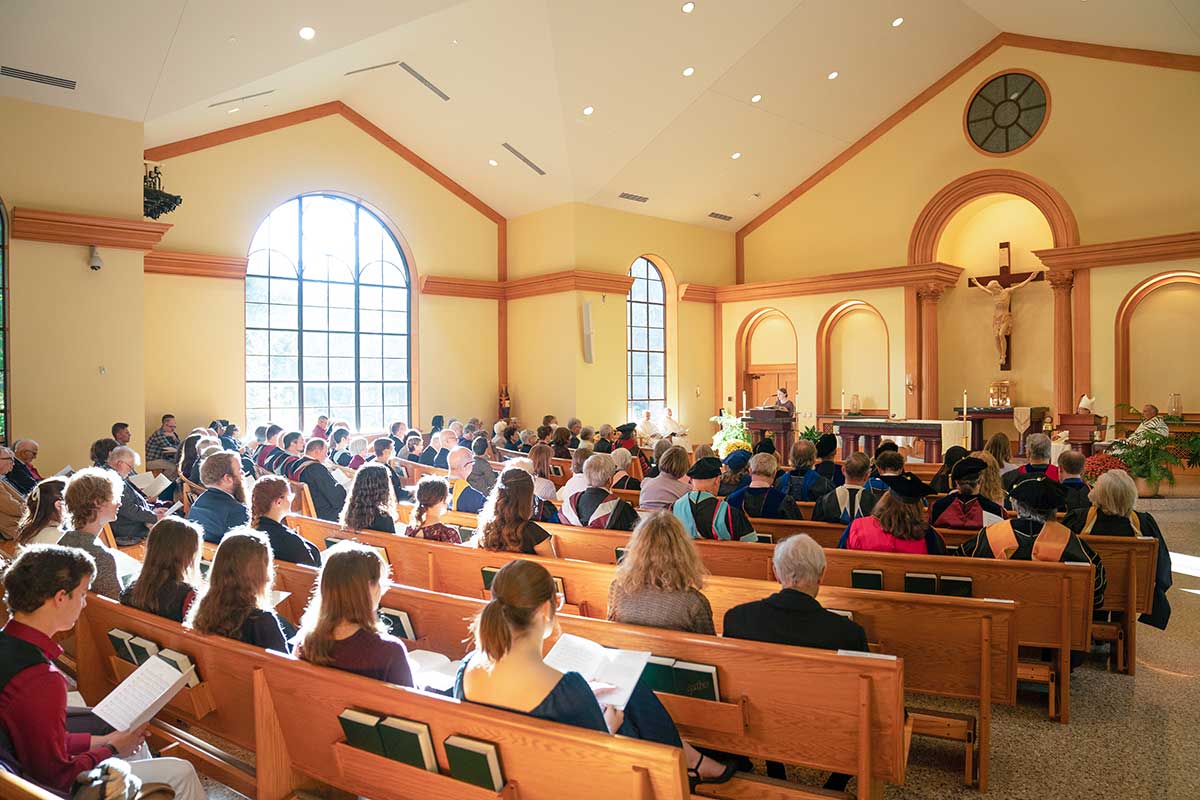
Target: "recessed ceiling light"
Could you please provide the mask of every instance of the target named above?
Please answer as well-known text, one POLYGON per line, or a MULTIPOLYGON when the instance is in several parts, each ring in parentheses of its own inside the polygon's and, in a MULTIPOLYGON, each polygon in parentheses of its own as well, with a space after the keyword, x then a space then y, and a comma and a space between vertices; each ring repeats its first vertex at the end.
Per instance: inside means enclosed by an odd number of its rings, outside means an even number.
POLYGON ((835 70, 831 72, 827 75, 828 80, 834 80, 839 76, 839 72, 835 70))
POLYGON ((762 94, 756 94, 751 97, 751 101, 752 103, 756 103, 760 102, 762 98, 762 94))
POLYGON ((594 112, 594 107, 589 105, 583 108, 582 113, 586 116, 591 116, 594 112))
POLYGON ((892 21, 891 26, 894 28, 901 26, 904 22, 904 17, 897 17, 892 21))
POLYGON ((494 159, 489 159, 488 164, 493 167, 497 167, 498 166, 498 162, 494 159))
POLYGON ((731 159, 735 160, 740 159, 741 155, 742 156, 741 152, 735 152, 731 154, 731 159))
POLYGON ((683 69, 682 74, 685 77, 689 77, 693 75, 695 71, 694 67, 689 66, 683 69))
POLYGON ((235 36, 230 36, 227 40, 229 44, 236 44, 237 40, 235 36))
POLYGON ((240 107, 234 107, 227 110, 228 115, 229 114, 237 113, 240 109, 240 107))
POLYGON ((315 36, 315 29, 306 25, 300 29, 298 33, 300 37, 305 40, 312 40, 315 36))
POLYGON ((456 46, 459 44, 459 40, 455 39, 452 39, 451 44, 451 46, 456 46))
POLYGON ((695 2, 686 2, 682 5, 681 9, 683 13, 688 14, 692 13, 695 7, 695 2))

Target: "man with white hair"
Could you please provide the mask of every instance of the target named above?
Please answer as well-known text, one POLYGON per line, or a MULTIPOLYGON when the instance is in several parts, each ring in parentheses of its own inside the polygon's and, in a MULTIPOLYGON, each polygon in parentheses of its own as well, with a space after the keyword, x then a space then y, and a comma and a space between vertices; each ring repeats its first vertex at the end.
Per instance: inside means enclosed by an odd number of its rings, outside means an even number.
MULTIPOLYGON (((834 650, 868 651, 867 637, 863 628, 845 616, 824 609, 816 598, 826 565, 824 550, 808 534, 797 534, 775 545, 773 560, 774 571, 782 590, 762 600, 741 604, 728 610, 724 616, 723 633, 724 637, 834 650)), ((823 788, 843 792, 851 776, 833 772, 823 788)), ((767 762, 768 777, 786 779, 784 765, 773 762, 767 762)))
POLYGON ((18 490, 8 482, 7 477, 13 468, 15 457, 11 449, 4 447, 0 447, 0 537, 11 540, 15 539, 17 525, 25 509, 24 501, 18 490))
POLYGON ((575 449, 580 446, 580 434, 582 430, 582 421, 577 417, 572 417, 568 419, 566 426, 570 432, 571 436, 568 443, 568 448, 575 449))
POLYGON ((110 525, 115 540, 118 546, 127 546, 140 543, 148 536, 151 526, 164 517, 168 511, 167 507, 156 508, 128 478, 139 464, 139 457, 130 447, 118 446, 111 451, 107 460, 107 466, 121 477, 124 484, 123 494, 116 518, 110 525))
POLYGON ((1029 462, 1002 475, 1002 483, 1006 493, 1011 491, 1014 486, 1030 477, 1044 476, 1056 482, 1060 479, 1057 467, 1051 464, 1052 444, 1050 437, 1042 433, 1036 433, 1027 437, 1026 446, 1029 462))
POLYGON ((480 513, 486 500, 483 494, 471 485, 468 480, 474 465, 474 455, 468 448, 461 446, 453 446, 447 457, 448 470, 450 478, 451 490, 448 506, 451 510, 469 513, 480 513))
POLYGON ((13 449, 15 460, 13 469, 7 477, 8 482, 12 484, 23 496, 28 494, 42 477, 34 466, 33 461, 37 458, 39 450, 39 443, 30 439, 20 439, 13 443, 13 449))
POLYGON ((562 515, 567 524, 586 527, 632 531, 638 521, 638 513, 631 504, 612 493, 610 484, 618 468, 610 454, 596 453, 587 459, 583 468, 588 488, 569 497, 563 504, 562 515))

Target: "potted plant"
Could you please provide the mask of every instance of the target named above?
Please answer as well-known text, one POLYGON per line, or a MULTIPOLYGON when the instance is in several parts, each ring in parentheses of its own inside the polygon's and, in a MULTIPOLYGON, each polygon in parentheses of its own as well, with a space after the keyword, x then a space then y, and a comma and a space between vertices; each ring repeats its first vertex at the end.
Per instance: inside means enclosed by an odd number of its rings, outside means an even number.
POLYGON ((1167 481, 1169 485, 1174 485, 1175 479, 1172 467, 1181 464, 1180 459, 1173 451, 1172 438, 1150 431, 1143 431, 1136 438, 1135 443, 1122 443, 1116 456, 1126 465, 1138 488, 1139 497, 1151 497, 1156 495, 1162 481, 1167 481))
POLYGON ((813 442, 815 445, 820 439, 823 433, 815 426, 808 426, 799 434, 799 438, 813 442))

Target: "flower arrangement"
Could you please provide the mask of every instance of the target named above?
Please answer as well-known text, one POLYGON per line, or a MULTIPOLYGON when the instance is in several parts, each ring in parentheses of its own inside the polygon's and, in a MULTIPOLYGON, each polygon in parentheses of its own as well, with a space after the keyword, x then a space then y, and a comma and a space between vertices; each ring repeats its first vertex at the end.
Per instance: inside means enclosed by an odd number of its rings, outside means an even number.
POLYGON ((1089 485, 1094 485, 1099 476, 1106 472, 1115 469, 1130 472, 1124 461, 1109 453, 1096 453, 1085 460, 1083 476, 1089 485))
POLYGON ((711 417, 710 421, 716 423, 719 427, 718 431, 713 437, 712 444, 723 459, 727 453, 726 448, 727 443, 740 442, 745 446, 739 449, 751 450, 751 434, 743 421, 737 416, 727 413, 723 413, 717 416, 711 417))
POLYGON ((719 454, 722 459, 726 458, 729 454, 737 450, 745 450, 751 453, 752 449, 749 443, 739 440, 727 440, 719 446, 719 454))

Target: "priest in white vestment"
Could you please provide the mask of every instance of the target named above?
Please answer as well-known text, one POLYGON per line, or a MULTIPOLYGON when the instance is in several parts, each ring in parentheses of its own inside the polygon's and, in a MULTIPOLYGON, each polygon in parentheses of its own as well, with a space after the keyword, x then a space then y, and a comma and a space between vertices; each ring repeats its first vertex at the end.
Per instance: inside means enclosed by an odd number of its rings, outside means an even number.
POLYGON ((671 438, 672 444, 682 446, 691 454, 691 447, 688 437, 688 430, 684 427, 675 419, 671 408, 665 408, 664 415, 658 422, 658 428, 661 436, 671 438))

